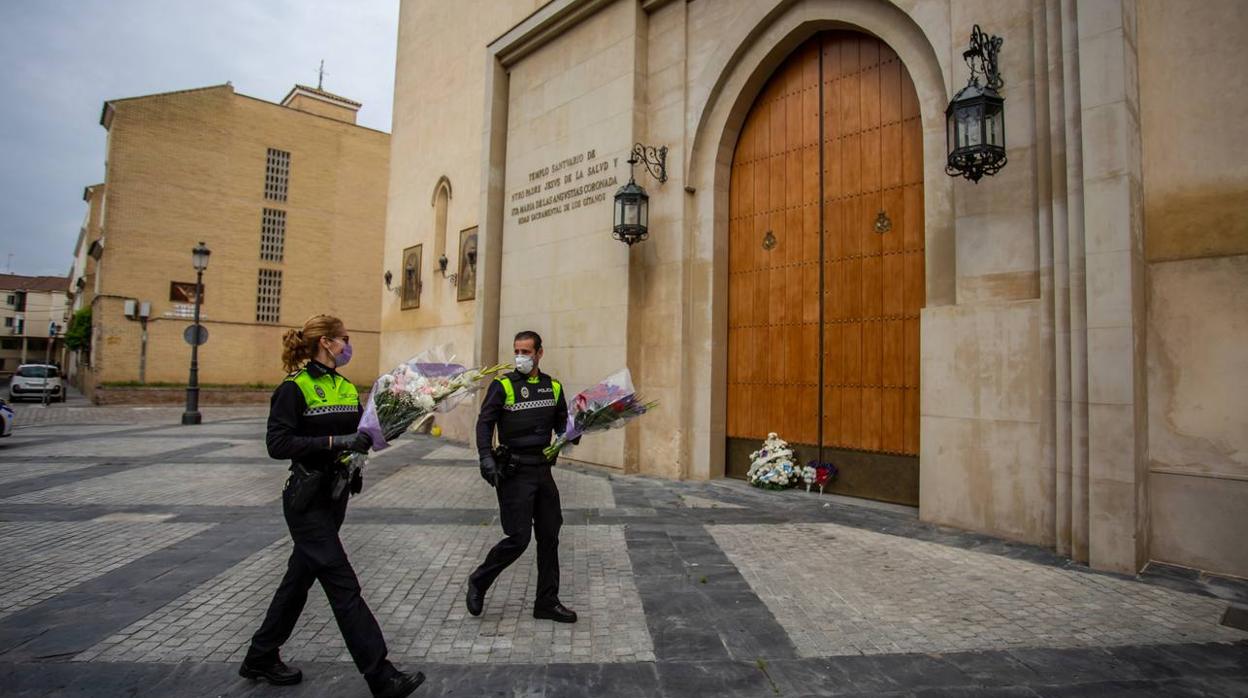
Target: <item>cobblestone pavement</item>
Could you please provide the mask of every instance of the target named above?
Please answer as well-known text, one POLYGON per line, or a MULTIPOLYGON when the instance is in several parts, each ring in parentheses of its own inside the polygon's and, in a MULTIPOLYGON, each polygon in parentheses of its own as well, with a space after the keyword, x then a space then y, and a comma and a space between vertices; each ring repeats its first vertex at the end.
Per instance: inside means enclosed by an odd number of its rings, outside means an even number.
POLYGON ((1110 646, 1149 643, 1174 643, 1240 640, 1242 633, 1218 625, 1226 604, 1216 599, 1183 593, 1108 576, 1088 574, 831 524, 708 526, 708 530, 795 642, 799 655, 811 657, 844 655, 985 650, 1003 646, 1042 647, 1110 646), (774 558, 775 540, 804 553, 799 557, 774 558))
MULTIPOLYGON (((616 475, 569 465, 556 470, 566 516, 560 546, 563 600, 582 616, 574 626, 535 620, 531 614, 536 575, 532 548, 490 589, 482 617, 467 616, 462 599, 464 578, 501 536, 493 493, 477 474, 473 449, 419 436, 371 457, 364 493, 353 501, 342 536, 397 664, 423 670, 430 680, 417 696, 648 696, 1003 695, 1248 695, 1248 633, 1219 623, 1229 605, 1248 603, 1248 584, 1159 567, 1135 578, 1089 571, 1045 550, 922 524, 910 509, 795 491, 763 492, 734 481, 682 483, 616 475)), ((17 696, 366 696, 322 595, 314 592, 284 655, 306 672, 299 687, 272 688, 237 678, 238 661, 282 574, 291 547, 277 503, 286 465, 266 458, 262 409, 209 408, 200 427, 179 426, 180 408, 91 408, 22 406, 16 435, 0 443, 0 694, 17 696)))
MULTIPOLYGON (((473 467, 412 465, 387 478, 361 495, 354 504, 361 507, 457 509, 497 509, 498 504, 493 490, 485 484, 474 463, 473 467)), ((615 506, 609 482, 603 478, 564 470, 556 470, 555 477, 563 508, 568 509, 593 508, 609 508, 615 506)))
POLYGON ((0 522, 0 618, 52 597, 82 582, 99 576, 210 527, 205 524, 156 524, 100 521, 80 522, 0 522))

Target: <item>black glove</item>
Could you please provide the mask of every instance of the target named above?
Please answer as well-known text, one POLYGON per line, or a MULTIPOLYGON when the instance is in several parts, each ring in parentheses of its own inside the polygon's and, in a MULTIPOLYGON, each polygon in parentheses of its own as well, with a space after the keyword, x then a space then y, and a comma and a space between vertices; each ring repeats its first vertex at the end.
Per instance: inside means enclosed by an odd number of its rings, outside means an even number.
POLYGON ((365 432, 359 431, 353 434, 337 436, 333 437, 332 450, 336 452, 343 451, 351 451, 361 453, 367 453, 371 447, 373 442, 371 436, 365 432))
POLYGON ((349 491, 353 494, 359 494, 362 490, 363 484, 362 469, 357 467, 357 468, 352 469, 349 486, 349 491))
POLYGON ((499 476, 499 470, 493 454, 488 454, 480 457, 480 473, 483 479, 493 487, 497 485, 497 481, 499 476))

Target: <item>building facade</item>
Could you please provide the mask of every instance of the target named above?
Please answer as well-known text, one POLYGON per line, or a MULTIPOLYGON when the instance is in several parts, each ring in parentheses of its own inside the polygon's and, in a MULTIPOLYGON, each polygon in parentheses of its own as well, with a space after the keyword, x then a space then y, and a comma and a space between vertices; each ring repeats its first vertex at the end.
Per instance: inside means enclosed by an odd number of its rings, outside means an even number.
POLYGON ((0 379, 11 377, 20 364, 50 362, 63 366, 63 338, 67 320, 69 281, 66 277, 0 274, 0 379))
MULTIPOLYGON (((1248 35, 1248 6, 1229 0, 1179 4, 1155 0, 583 0, 429 3, 407 1, 401 10, 385 266, 399 282, 382 307, 382 363, 431 343, 449 341, 481 363, 508 357, 513 332, 533 328, 546 338, 545 367, 575 392, 627 364, 640 391, 662 404, 654 414, 567 452, 571 459, 665 478, 738 476, 767 432, 778 432, 803 453, 841 466, 835 491, 917 505, 922 519, 1049 547, 1100 569, 1133 572, 1154 561, 1248 577, 1248 553, 1236 533, 1248 529, 1248 352, 1248 166, 1248 93, 1238 59, 1248 35), (1002 39, 1007 166, 974 184, 946 175, 946 106, 969 79, 962 57, 974 26, 1002 39), (667 148, 663 183, 638 166, 633 173, 649 194, 649 240, 628 247, 612 239, 612 194, 629 179, 634 145, 667 148), (441 277, 443 250, 458 284, 468 266, 476 287, 466 294, 441 277), (472 259, 455 247, 456 236, 473 240, 472 259)), ((466 439, 469 414, 451 426, 466 439)))
POLYGON ((86 189, 88 208, 75 259, 76 307, 92 308, 92 334, 89 355, 81 355, 78 368, 86 392, 112 384, 176 384, 186 382, 191 349, 182 336, 193 319, 197 280, 190 253, 201 240, 212 251, 204 274, 201 313, 209 338, 199 353, 200 383, 226 385, 275 385, 282 377, 280 334, 316 313, 336 314, 346 322, 356 354, 348 376, 363 384, 376 378, 379 337, 380 269, 389 150, 389 134, 355 125, 357 103, 314 88, 295 86, 280 105, 238 94, 228 85, 108 101, 100 120, 108 134, 105 182, 86 189))

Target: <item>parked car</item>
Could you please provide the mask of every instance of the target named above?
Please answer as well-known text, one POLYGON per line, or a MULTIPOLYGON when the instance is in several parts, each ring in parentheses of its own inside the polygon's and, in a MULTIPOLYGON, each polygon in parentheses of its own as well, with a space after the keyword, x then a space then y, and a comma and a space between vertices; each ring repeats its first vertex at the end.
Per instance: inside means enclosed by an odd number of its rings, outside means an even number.
POLYGON ((66 388, 64 379, 56 366, 47 364, 25 364, 18 367, 9 384, 9 402, 16 402, 22 399, 41 400, 46 388, 49 399, 63 402, 66 398, 66 388))
POLYGON ((8 404, 0 398, 0 437, 7 437, 11 435, 14 421, 14 412, 8 404))

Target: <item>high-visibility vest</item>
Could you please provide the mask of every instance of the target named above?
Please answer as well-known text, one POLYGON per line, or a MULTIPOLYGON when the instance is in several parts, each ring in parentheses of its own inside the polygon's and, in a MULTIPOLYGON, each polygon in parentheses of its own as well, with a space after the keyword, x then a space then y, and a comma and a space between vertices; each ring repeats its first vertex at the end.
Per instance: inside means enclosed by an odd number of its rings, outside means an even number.
POLYGON ((307 417, 334 413, 355 412, 360 409, 358 392, 355 386, 347 379, 334 373, 327 372, 317 378, 313 378, 305 367, 283 379, 295 383, 300 389, 305 401, 306 406, 303 416, 307 417))

